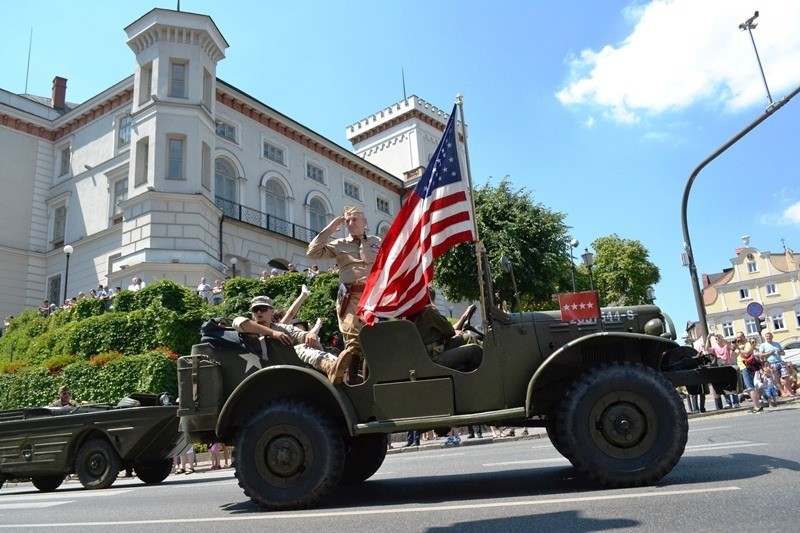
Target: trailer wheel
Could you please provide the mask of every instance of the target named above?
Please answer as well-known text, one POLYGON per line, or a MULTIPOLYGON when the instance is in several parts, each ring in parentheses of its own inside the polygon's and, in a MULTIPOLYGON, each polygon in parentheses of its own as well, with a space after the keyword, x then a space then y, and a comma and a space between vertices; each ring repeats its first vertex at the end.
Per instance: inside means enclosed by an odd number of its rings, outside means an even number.
POLYGON ((137 463, 135 466, 135 471, 138 478, 146 484, 158 484, 168 477, 172 470, 172 459, 165 459, 157 462, 137 463))
POLYGON ((341 479, 344 463, 344 448, 343 439, 329 416, 313 406, 297 401, 276 401, 265 406, 251 416, 249 423, 238 431, 234 453, 234 467, 241 489, 256 503, 267 510, 297 509, 312 506, 332 491, 341 479))
POLYGON ((381 466, 386 456, 387 450, 387 436, 383 434, 371 434, 345 438, 345 464, 340 484, 357 484, 369 479, 381 466))
POLYGON ((121 459, 109 442, 103 439, 89 439, 79 449, 76 457, 75 470, 79 480, 86 489, 101 489, 110 487, 117 478, 121 467, 121 459))
POLYGON ((44 476, 32 478, 32 483, 39 491, 44 492, 51 492, 56 490, 62 483, 64 479, 65 475, 57 475, 55 476, 44 476))
POLYGON ((685 448, 688 435, 688 419, 680 399, 673 386, 660 374, 645 365, 621 362, 601 366, 591 370, 576 380, 566 395, 560 407, 556 421, 557 439, 562 453, 578 471, 602 486, 612 488, 641 486, 655 483, 671 471, 678 462, 685 448))

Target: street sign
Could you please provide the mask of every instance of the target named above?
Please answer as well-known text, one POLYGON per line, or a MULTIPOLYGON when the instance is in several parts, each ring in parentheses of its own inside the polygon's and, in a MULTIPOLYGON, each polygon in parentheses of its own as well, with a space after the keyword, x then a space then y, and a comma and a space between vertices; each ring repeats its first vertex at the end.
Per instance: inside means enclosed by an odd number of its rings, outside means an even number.
POLYGON ((748 304, 746 310, 749 316, 754 317, 758 317, 764 313, 764 309, 761 303, 756 302, 752 302, 748 304))

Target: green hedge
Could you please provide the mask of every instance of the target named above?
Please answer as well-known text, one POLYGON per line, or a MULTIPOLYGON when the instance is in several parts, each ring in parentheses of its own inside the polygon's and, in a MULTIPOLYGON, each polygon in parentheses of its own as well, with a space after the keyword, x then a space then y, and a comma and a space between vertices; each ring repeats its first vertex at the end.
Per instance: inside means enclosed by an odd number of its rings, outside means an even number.
POLYGON ((14 319, 0 341, 0 409, 7 409, 49 404, 54 399, 60 384, 69 384, 77 401, 114 403, 131 392, 177 393, 177 374, 175 360, 179 355, 190 353, 192 345, 199 341, 199 330, 203 320, 212 317, 249 316, 249 300, 256 295, 270 295, 277 307, 289 307, 300 292, 303 283, 308 283, 312 292, 297 316, 313 324, 317 317, 324 317, 322 337, 327 338, 338 329, 335 310, 338 275, 325 273, 309 281, 301 274, 282 275, 263 281, 259 279, 235 278, 226 282, 224 302, 214 307, 198 297, 194 291, 168 280, 156 281, 138 292, 122 291, 114 297, 112 310, 101 300, 81 299, 73 309, 60 310, 45 318, 34 309, 26 310, 14 319))

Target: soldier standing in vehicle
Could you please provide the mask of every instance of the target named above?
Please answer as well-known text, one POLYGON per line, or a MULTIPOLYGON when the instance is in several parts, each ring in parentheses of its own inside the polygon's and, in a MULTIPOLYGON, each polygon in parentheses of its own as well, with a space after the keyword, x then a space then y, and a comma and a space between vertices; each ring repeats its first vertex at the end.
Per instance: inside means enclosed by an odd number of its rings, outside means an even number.
POLYGON ((340 330, 344 338, 345 346, 343 353, 350 353, 354 361, 348 372, 348 384, 354 384, 357 377, 358 364, 363 360, 363 353, 358 339, 358 335, 365 322, 356 314, 359 300, 363 293, 367 277, 374 263, 381 241, 379 237, 366 234, 367 220, 362 209, 350 206, 344 208, 344 214, 331 221, 308 245, 307 256, 313 259, 335 259, 338 266, 340 286, 336 307, 340 330), (349 233, 348 237, 329 240, 343 222, 349 233))
POLYGON ((58 398, 49 405, 52 407, 75 407, 78 405, 75 401, 71 399, 71 391, 67 385, 62 385, 58 390, 58 398))

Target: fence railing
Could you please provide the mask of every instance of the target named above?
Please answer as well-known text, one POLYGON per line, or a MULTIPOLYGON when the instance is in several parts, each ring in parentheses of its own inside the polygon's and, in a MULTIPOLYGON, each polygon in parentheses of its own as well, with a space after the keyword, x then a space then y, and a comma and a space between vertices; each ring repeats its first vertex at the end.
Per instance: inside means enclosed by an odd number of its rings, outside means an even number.
POLYGON ((215 203, 222 211, 224 216, 235 219, 244 223, 261 228, 274 233, 308 243, 319 233, 317 231, 298 225, 286 220, 253 209, 220 197, 215 197, 215 203))

